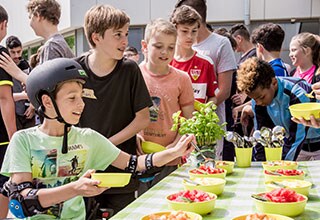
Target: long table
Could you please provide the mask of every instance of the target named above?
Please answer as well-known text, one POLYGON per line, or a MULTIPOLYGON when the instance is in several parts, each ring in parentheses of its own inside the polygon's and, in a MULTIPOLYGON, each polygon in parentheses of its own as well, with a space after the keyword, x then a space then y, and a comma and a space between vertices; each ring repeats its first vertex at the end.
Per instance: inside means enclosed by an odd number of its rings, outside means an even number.
MULTIPOLYGON (((223 193, 217 199, 214 211, 207 215, 203 216, 203 220, 210 219, 232 219, 233 217, 245 214, 257 212, 251 194, 265 191, 263 170, 261 162, 253 162, 251 167, 247 168, 234 168, 234 172, 226 177, 227 182, 223 193)), ((188 172, 191 168, 186 164, 175 171, 129 205, 112 218, 112 220, 122 220, 126 219, 134 220, 138 220, 144 215, 156 212, 169 210, 165 197, 170 194, 183 190, 183 186, 182 182, 183 178, 188 178, 188 172)), ((308 161, 306 162, 299 162, 299 166, 298 169, 304 170, 307 174, 305 180, 312 182, 315 186, 311 189, 306 208, 304 213, 293 218, 297 220, 313 220, 320 219, 320 161, 308 161)))

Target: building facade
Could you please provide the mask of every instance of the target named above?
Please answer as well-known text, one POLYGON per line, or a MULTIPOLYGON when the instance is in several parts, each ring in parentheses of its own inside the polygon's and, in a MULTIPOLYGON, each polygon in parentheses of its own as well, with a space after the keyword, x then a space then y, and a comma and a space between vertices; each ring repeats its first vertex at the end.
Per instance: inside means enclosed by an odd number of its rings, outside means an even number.
MULTIPOLYGON (((285 31, 286 35, 283 47, 282 57, 287 62, 289 62, 288 52, 289 44, 291 37, 298 33, 306 31, 318 34, 320 33, 320 0, 207 0, 207 20, 214 28, 219 27, 224 27, 229 28, 236 23, 245 23, 250 31, 262 23, 271 22, 277 23, 281 25, 285 31)), ((140 49, 140 42, 143 36, 145 26, 150 20, 161 17, 168 19, 174 7, 176 0, 57 0, 61 3, 62 13, 59 26, 59 31, 63 34, 74 51, 77 56, 89 49, 82 27, 85 13, 88 9, 94 5, 101 4, 109 4, 124 10, 131 17, 131 24, 129 34, 129 44, 140 49)), ((36 51, 39 46, 43 43, 43 39, 36 36, 29 25, 29 21, 26 7, 28 0, 0 0, 0 4, 5 7, 9 14, 8 31, 8 36, 15 35, 21 39, 25 50, 24 55, 29 56, 36 51)))

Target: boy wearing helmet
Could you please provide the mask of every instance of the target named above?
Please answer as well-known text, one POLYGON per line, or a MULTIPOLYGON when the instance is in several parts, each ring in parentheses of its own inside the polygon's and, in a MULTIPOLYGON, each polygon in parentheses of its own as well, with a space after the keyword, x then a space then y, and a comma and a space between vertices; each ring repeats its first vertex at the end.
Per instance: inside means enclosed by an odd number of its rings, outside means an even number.
MULTIPOLYGON (((108 138, 115 145, 120 149, 131 154, 135 154, 137 149, 136 138, 137 133, 148 126, 150 121, 149 116, 149 108, 153 105, 147 88, 138 65, 133 61, 122 57, 124 51, 128 44, 128 32, 130 19, 126 13, 109 5, 97 5, 88 10, 86 14, 84 28, 87 39, 92 49, 87 53, 75 59, 88 74, 88 78, 84 86, 84 94, 86 106, 80 120, 80 126, 92 128, 108 138)), ((139 184, 137 178, 131 178, 130 183, 125 188, 108 190, 107 195, 102 195, 96 198, 102 207, 112 209, 115 213, 119 211, 135 199, 135 193, 139 184)), ((13 77, 24 83, 27 81, 27 75, 20 71, 9 56, 4 54, 0 55, 0 66, 7 70, 13 77)), ((120 172, 122 171, 110 165, 107 172, 120 172)))
POLYGON ((137 157, 126 153, 117 148, 106 138, 89 128, 79 128, 72 126, 78 123, 85 105, 82 99, 83 85, 87 76, 78 63, 72 60, 64 58, 58 58, 47 62, 37 67, 31 72, 26 84, 29 98, 31 102, 36 108, 40 108, 44 118, 42 125, 19 131, 14 135, 9 145, 1 171, 3 175, 10 176, 10 180, 6 184, 6 188, 10 201, 10 210, 16 217, 21 218, 32 216, 36 219, 46 219, 54 217, 60 219, 85 219, 85 209, 82 197, 96 196, 108 188, 96 187, 100 182, 90 178, 94 170, 103 170, 112 165, 120 169, 133 173, 157 166, 161 166, 177 157, 184 155, 192 151, 192 147, 188 147, 190 141, 194 141, 194 136, 184 136, 175 147, 158 153, 137 157))

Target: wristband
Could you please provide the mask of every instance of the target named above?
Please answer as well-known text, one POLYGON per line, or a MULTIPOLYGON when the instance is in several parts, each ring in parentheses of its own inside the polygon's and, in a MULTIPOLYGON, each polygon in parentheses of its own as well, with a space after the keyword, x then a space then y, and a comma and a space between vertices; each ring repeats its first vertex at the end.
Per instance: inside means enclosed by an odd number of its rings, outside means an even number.
POLYGON ((153 164, 153 157, 154 153, 150 153, 152 154, 148 154, 145 159, 145 166, 146 170, 149 170, 153 168, 154 167, 153 164))
POLYGON ((138 159, 137 161, 137 157, 136 155, 132 155, 131 154, 130 159, 128 163, 128 165, 125 169, 125 171, 129 172, 134 174, 136 171, 137 165, 138 159))

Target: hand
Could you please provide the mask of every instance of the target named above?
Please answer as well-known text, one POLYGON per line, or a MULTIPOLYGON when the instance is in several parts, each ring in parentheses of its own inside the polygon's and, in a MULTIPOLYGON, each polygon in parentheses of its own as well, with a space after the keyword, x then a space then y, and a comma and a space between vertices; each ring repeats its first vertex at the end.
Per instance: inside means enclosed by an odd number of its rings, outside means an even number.
POLYGON ((235 94, 231 97, 232 102, 237 106, 242 104, 241 95, 242 94, 237 93, 235 94))
POLYGON ((175 146, 174 148, 170 148, 176 151, 178 155, 177 155, 178 157, 185 156, 191 153, 194 149, 190 142, 193 141, 195 144, 196 142, 196 140, 194 135, 193 134, 189 134, 187 135, 183 135, 175 146))
POLYGON ((312 86, 312 89, 314 92, 316 99, 320 100, 320 82, 316 82, 318 83, 314 83, 312 86))
POLYGON ((142 149, 142 142, 145 141, 143 137, 141 135, 137 134, 136 136, 136 140, 137 146, 136 151, 137 155, 141 155, 145 154, 142 149))
POLYGON ((0 53, 0 67, 4 69, 7 73, 11 75, 12 77, 17 79, 18 78, 17 76, 20 72, 21 71, 18 66, 17 66, 9 55, 4 52, 3 51, 1 55, 0 53))
POLYGON ((77 194, 81 196, 88 197, 95 196, 100 194, 106 190, 109 188, 101 187, 96 186, 101 183, 100 182, 99 180, 92 180, 91 178, 91 174, 95 172, 95 170, 89 170, 75 182, 74 183, 74 189, 76 190, 77 194))
POLYGON ((241 113, 241 108, 238 108, 241 106, 237 107, 236 107, 232 109, 232 116, 234 120, 235 124, 238 120, 239 114, 240 111, 241 113))
POLYGON ((27 119, 29 119, 33 118, 33 117, 35 114, 35 110, 33 106, 31 104, 26 110, 24 114, 25 115, 27 119))
POLYGON ((310 120, 306 120, 303 118, 297 119, 299 118, 292 117, 291 120, 299 124, 303 124, 302 125, 316 128, 320 128, 320 119, 315 119, 315 118, 312 114, 310 117, 310 120))
POLYGON ((242 125, 246 127, 247 126, 249 125, 250 119, 251 118, 255 117, 254 116, 252 108, 253 107, 248 105, 244 107, 241 114, 241 118, 240 121, 242 125))

